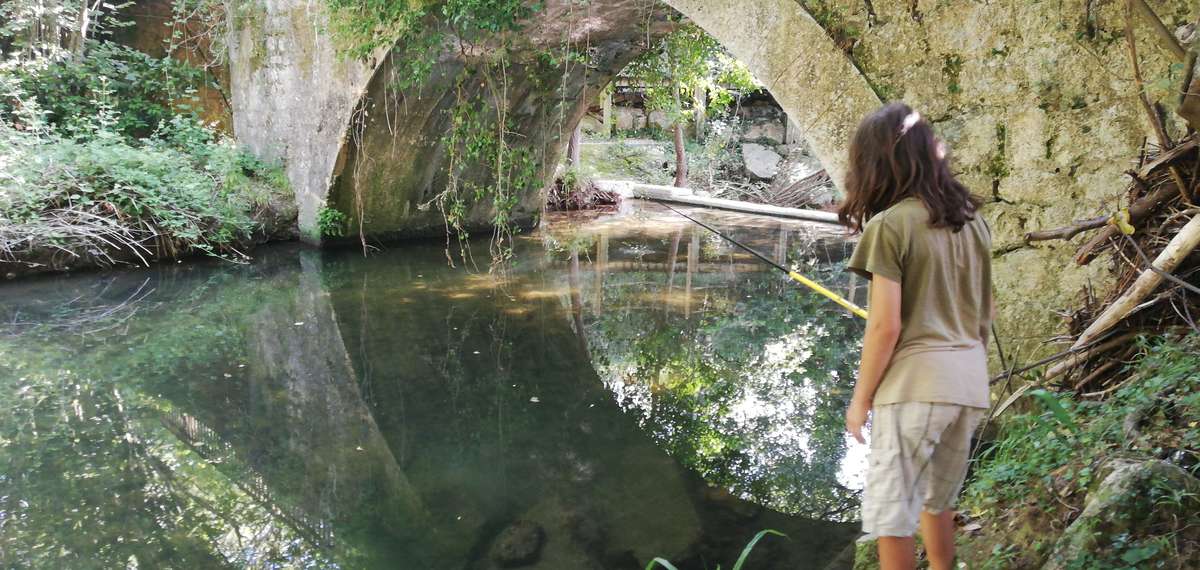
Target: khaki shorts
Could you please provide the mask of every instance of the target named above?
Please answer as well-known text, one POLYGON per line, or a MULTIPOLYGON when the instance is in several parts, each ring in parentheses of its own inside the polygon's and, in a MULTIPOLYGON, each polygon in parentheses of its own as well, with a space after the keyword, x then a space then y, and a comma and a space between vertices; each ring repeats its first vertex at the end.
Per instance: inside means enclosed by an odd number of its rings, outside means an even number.
POLYGON ((863 502, 863 531, 869 535, 905 537, 913 535, 917 528, 921 510, 936 514, 953 507, 965 478, 972 435, 986 410, 953 404, 918 402, 904 402, 877 406, 873 410, 870 457, 863 502))

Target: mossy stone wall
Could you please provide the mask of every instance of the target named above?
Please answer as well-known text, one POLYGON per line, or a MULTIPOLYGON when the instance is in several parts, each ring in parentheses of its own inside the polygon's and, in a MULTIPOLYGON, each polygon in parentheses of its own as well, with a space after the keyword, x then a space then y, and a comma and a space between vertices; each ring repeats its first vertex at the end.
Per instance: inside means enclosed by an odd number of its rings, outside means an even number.
MULTIPOLYGON (((1135 166, 1146 139, 1156 143, 1150 124, 1136 99, 1124 30, 1124 2, 1065 2, 1001 0, 991 2, 802 0, 802 4, 847 54, 883 100, 903 100, 921 111, 950 146, 957 172, 972 190, 988 200, 984 215, 994 229, 999 335, 1026 359, 1055 348, 1041 343, 1064 328, 1060 314, 1078 307, 1085 287, 1102 296, 1111 285, 1110 262, 1101 258, 1082 268, 1071 260, 1076 249, 1087 237, 1078 235, 1072 243, 1044 242, 1023 246, 1025 232, 1057 227, 1124 207, 1123 195, 1129 181, 1124 171, 1135 166)), ((1183 128, 1171 111, 1177 103, 1167 86, 1178 85, 1180 71, 1143 21, 1137 20, 1138 51, 1151 98, 1164 104, 1175 137, 1183 128)), ((1200 19, 1200 4, 1190 0, 1150 0, 1150 4, 1171 31, 1200 19)))

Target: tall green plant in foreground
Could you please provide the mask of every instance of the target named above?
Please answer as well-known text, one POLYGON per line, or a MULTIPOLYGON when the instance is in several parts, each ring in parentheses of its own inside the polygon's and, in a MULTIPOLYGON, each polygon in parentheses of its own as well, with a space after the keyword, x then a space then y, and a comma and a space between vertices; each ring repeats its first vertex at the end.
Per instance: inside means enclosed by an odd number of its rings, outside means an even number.
MULTIPOLYGON (((769 534, 787 538, 786 535, 778 531, 770 529, 766 529, 757 533, 746 545, 731 570, 741 570, 753 549, 762 538, 769 534)), ((675 566, 668 561, 662 558, 655 558, 649 563, 648 563, 645 570, 650 570, 660 565, 668 570, 678 570, 675 566)), ((716 570, 720 570, 719 564, 716 570)))

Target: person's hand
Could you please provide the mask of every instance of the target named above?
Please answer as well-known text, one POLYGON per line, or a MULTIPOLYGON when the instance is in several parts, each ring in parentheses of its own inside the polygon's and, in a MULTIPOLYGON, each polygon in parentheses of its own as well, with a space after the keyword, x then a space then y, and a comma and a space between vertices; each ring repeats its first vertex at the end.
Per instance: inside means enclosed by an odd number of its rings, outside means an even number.
POLYGON ((868 400, 861 399, 856 397, 851 402, 846 412, 846 430, 860 443, 865 444, 866 442, 862 434, 862 430, 868 420, 868 416, 872 403, 868 400))

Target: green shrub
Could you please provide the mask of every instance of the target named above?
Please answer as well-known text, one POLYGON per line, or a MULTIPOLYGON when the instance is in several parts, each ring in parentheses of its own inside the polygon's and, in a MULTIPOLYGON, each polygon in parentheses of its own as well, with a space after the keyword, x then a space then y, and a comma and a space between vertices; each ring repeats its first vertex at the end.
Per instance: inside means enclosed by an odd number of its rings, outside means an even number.
MULTIPOLYGON (((109 98, 119 118, 114 130, 127 137, 145 137, 178 114, 190 114, 196 88, 204 81, 204 72, 197 67, 168 57, 156 58, 131 48, 110 42, 90 42, 85 55, 79 58, 67 57, 8 63, 0 72, 9 75, 27 98, 34 100, 43 111, 46 123, 60 132, 70 133, 86 127, 96 110, 94 102, 102 92, 109 98)), ((0 120, 14 121, 20 99, 0 93, 0 120)))
POLYGON ((163 123, 152 137, 128 140, 117 132, 120 114, 100 101, 93 119, 79 128, 80 137, 69 137, 43 126, 26 124, 20 129, 0 120, 0 253, 11 259, 46 247, 103 255, 115 248, 147 256, 155 245, 217 253, 246 238, 255 225, 250 212, 282 189, 280 172, 239 151, 230 140, 218 137, 191 119, 176 116, 163 123))
MULTIPOLYGON (((1058 532, 1076 518, 1088 493, 1093 490, 1104 461, 1115 456, 1145 459, 1165 458, 1184 466, 1197 465, 1197 450, 1189 442, 1200 441, 1200 334, 1178 339, 1157 338, 1141 341, 1141 351, 1136 364, 1120 376, 1122 384, 1102 399, 1082 399, 1071 394, 1037 390, 1029 392, 1036 404, 1032 411, 1004 418, 999 437, 986 446, 964 495, 963 506, 976 517, 998 521, 1006 519, 1017 534, 1007 538, 1019 543, 1028 537, 1032 543, 1020 549, 1041 557, 1058 532)), ((1093 553, 1071 563, 1072 568, 1108 568, 1145 567, 1180 556, 1175 537, 1197 524, 1195 516, 1169 524, 1154 524, 1139 528, 1136 537, 1124 533, 1113 538, 1103 552, 1093 553)), ((1195 513, 1196 498, 1178 489, 1153 489, 1145 499, 1172 513, 1195 513)), ((1008 548, 1005 555, 1016 555, 1008 548)))
POLYGON ((172 256, 193 250, 221 255, 249 236, 255 225, 252 213, 283 194, 287 184, 281 168, 270 166, 243 152, 198 120, 187 104, 204 76, 202 70, 170 58, 158 58, 112 42, 88 40, 81 51, 51 50, 11 57, 0 65, 0 258, 14 260, 56 249, 111 262, 114 251, 130 252, 145 261, 161 255, 172 256))
POLYGON ((321 208, 318 212, 317 217, 317 222, 318 228, 322 237, 342 237, 346 235, 348 218, 345 214, 335 208, 326 206, 321 208))

